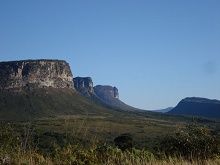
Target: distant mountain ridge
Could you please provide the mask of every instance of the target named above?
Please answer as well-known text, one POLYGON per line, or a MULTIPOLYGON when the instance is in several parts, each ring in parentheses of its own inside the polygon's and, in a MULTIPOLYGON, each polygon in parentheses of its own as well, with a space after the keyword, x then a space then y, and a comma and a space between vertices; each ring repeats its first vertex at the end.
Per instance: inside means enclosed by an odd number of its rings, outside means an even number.
POLYGON ((74 88, 78 90, 77 91, 83 95, 89 97, 93 97, 91 96, 95 95, 93 86, 93 82, 91 77, 75 77, 74 79, 73 77, 74 84, 74 88))
POLYGON ((132 110, 136 109, 120 101, 118 91, 116 87, 106 87, 102 88, 96 87, 106 94, 98 97, 94 89, 92 79, 88 77, 84 78, 80 78, 80 77, 73 79, 73 75, 68 63, 62 60, 54 60, 40 59, 38 60, 24 60, 16 61, 0 62, 0 120, 20 120, 45 118, 60 115, 90 114, 115 113, 108 110, 110 109, 119 110, 132 110), (111 90, 106 93, 106 89, 113 89, 111 94, 111 90))
POLYGON ((109 85, 98 85, 94 87, 94 90, 97 96, 106 102, 113 104, 119 100, 119 93, 117 88, 115 87, 113 87, 109 85))
POLYGON ((74 86, 77 91, 97 104, 103 107, 111 109, 120 110, 140 110, 126 104, 119 99, 119 93, 117 88, 107 85, 98 85, 94 87, 93 86, 92 78, 90 77, 77 77, 73 79, 74 81, 74 86))
POLYGON ((93 82, 91 77, 76 77, 73 79, 74 83, 74 87, 79 93, 95 103, 100 106, 106 108, 113 109, 117 109, 117 108, 106 102, 102 100, 95 94, 93 86, 93 82))
POLYGON ((205 98, 193 97, 187 97, 179 102, 177 106, 168 112, 170 114, 190 115, 195 116, 200 116, 216 118, 220 118, 220 101, 218 100, 213 100, 205 98))
POLYGON ((112 105, 113 106, 122 110, 130 110, 128 111, 141 110, 139 109, 138 109, 126 104, 119 99, 119 93, 117 88, 115 87, 114 87, 107 85, 98 85, 94 87, 94 92, 95 90, 96 95, 104 101, 112 105))
POLYGON ((164 113, 168 112, 174 108, 172 107, 167 107, 169 108, 155 110, 151 110, 151 111, 156 112, 164 113))
MULTIPOLYGON (((73 78, 73 75, 68 63, 62 60, 47 60, 41 59, 39 60, 28 60, 18 61, 0 62, 0 120, 5 120, 9 119, 14 120, 21 119, 45 117, 67 114, 92 114, 105 113, 110 109, 116 110, 137 111, 143 111, 143 110, 135 108, 126 104, 119 99, 119 93, 118 88, 107 85, 98 85, 94 87, 93 86, 92 78, 88 77, 79 77, 73 78)), ((168 112, 168 114, 176 114, 220 118, 220 100, 212 100, 204 98, 193 97, 189 97, 180 101, 177 106, 168 112)))

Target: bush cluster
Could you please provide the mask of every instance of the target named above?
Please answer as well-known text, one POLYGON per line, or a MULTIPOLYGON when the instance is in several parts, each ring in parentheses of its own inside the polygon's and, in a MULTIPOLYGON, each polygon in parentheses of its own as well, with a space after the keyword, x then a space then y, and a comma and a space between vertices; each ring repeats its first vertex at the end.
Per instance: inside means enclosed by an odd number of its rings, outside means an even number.
POLYGON ((206 127, 202 127, 198 126, 196 122, 194 120, 192 124, 187 125, 185 129, 180 129, 180 128, 176 131, 175 136, 170 137, 162 141, 161 146, 161 151, 162 151, 167 155, 175 156, 179 156, 183 157, 187 159, 203 159, 203 160, 216 158, 216 157, 220 156, 220 134, 216 132, 217 133, 213 133, 210 129, 206 127))
POLYGON ((74 165, 97 164, 107 164, 111 165, 116 164, 132 165, 133 164, 137 165, 148 164, 161 164, 165 165, 170 164, 183 164, 184 161, 191 162, 188 164, 207 164, 220 163, 220 136, 218 133, 214 133, 206 127, 199 127, 195 122, 189 125, 184 129, 179 129, 176 131, 176 135, 163 140, 159 151, 151 152, 144 150, 140 150, 133 148, 133 141, 131 137, 127 135, 121 135, 115 138, 115 146, 106 145, 106 144, 100 146, 98 143, 91 143, 90 147, 86 148, 83 147, 78 140, 73 139, 54 133, 44 133, 40 135, 38 141, 34 138, 30 138, 30 129, 23 136, 15 132, 10 125, 6 124, 0 125, 0 164, 46 164, 70 164, 74 165), (208 162, 209 160, 213 160, 212 163, 208 162), (63 140, 63 144, 59 143, 63 140), (41 141, 47 142, 45 144, 41 141))

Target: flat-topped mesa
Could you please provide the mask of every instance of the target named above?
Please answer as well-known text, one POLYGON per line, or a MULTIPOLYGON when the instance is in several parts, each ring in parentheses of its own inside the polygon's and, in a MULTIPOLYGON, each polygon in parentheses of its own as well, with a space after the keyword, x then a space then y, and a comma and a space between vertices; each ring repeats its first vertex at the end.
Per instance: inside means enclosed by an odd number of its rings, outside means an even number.
POLYGON ((190 115, 195 116, 211 117, 216 118, 220 118, 220 101, 218 100, 213 100, 205 98, 193 97, 187 97, 179 102, 178 105, 168 112, 170 114, 190 115))
POLYGON ((98 85, 94 87, 95 92, 97 96, 105 100, 106 99, 112 98, 117 99, 119 99, 119 93, 117 88, 115 87, 110 86, 106 85, 102 86, 104 85, 98 85))
POLYGON ((4 62, 0 62, 0 89, 9 89, 25 87, 32 88, 42 88, 46 87, 61 88, 70 88, 74 89, 73 76, 70 68, 68 63, 66 61, 60 60, 46 60, 43 59, 39 60, 30 60, 16 61, 4 62))

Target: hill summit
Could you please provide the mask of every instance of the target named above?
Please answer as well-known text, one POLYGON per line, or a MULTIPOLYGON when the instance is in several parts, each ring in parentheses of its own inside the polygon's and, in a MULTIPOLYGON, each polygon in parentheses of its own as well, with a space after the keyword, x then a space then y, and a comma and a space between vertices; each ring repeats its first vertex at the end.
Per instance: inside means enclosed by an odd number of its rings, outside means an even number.
POLYGON ((179 102, 177 106, 168 112, 170 114, 179 114, 184 115, 201 116, 208 117, 219 118, 220 116, 220 101, 218 100, 213 100, 205 98, 193 97, 187 97, 179 102))

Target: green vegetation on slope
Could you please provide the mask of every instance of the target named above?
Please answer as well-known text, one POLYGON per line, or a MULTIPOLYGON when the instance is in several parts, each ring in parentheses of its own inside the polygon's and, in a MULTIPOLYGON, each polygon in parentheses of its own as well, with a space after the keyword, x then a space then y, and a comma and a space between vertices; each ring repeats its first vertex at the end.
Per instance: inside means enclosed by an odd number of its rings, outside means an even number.
POLYGON ((121 111, 104 109, 82 96, 74 90, 64 89, 43 88, 28 90, 23 89, 19 91, 2 91, 0 97, 0 115, 2 122, 6 121, 12 125, 10 126, 3 124, 1 131, 2 144, 0 148, 0 158, 2 162, 9 160, 13 163, 22 164, 124 164, 142 164, 151 163, 164 164, 164 162, 168 164, 184 161, 198 162, 201 156, 208 160, 201 160, 204 161, 218 161, 219 151, 219 134, 214 135, 213 132, 217 130, 220 126, 220 119, 200 118, 197 119, 199 129, 195 129, 195 133, 194 126, 192 130, 185 126, 191 123, 191 117, 187 116, 173 115, 143 111, 121 111), (189 158, 195 151, 193 149, 203 150, 204 145, 213 149, 205 150, 211 156, 205 157, 206 152, 189 158), (121 146, 130 146, 127 150, 121 146), (178 127, 181 132, 174 132, 178 127), (127 141, 129 145, 123 143, 127 141), (200 127, 205 125, 204 129, 200 127), (195 138, 189 138, 194 135, 195 138), (118 148, 114 145, 117 143, 118 148), (207 129, 209 131, 202 131, 207 129))
POLYGON ((53 117, 57 115, 63 115, 72 114, 70 115, 79 114, 106 113, 109 111, 99 106, 85 98, 73 89, 64 89, 44 88, 39 89, 34 89, 30 90, 22 89, 18 91, 15 90, 1 91, 0 100, 0 120, 27 120, 38 119, 44 117, 53 117))

